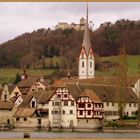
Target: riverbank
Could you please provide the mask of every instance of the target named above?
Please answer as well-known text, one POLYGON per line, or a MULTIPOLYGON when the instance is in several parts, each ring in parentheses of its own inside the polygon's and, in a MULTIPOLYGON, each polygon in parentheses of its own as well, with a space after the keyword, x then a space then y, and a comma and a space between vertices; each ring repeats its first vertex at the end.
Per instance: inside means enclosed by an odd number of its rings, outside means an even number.
MULTIPOLYGON (((26 140, 70 140, 70 139, 73 140, 140 140, 140 138, 68 138, 68 139, 64 138, 28 138, 30 139, 26 138, 26 140)), ((15 138, 12 138, 12 140, 21 140, 25 140, 25 138, 17 138, 19 139, 15 138)), ((8 139, 0 139, 1 140, 11 140, 10 138, 8 139)))

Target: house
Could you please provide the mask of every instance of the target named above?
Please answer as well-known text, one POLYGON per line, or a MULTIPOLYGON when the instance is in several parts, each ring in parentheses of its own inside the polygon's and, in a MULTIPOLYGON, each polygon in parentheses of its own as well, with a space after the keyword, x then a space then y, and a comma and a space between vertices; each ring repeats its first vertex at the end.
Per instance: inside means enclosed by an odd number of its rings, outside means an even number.
POLYGON ((12 112, 13 108, 14 105, 8 101, 6 101, 0 100, 0 126, 6 125, 13 124, 13 110, 12 112))
POLYGON ((69 93, 67 89, 62 87, 63 88, 58 88, 50 98, 49 101, 49 116, 50 126, 53 127, 58 127, 69 128, 76 127, 77 125, 76 107, 76 102, 74 97, 70 94, 69 93))
POLYGON ((41 109, 48 109, 48 101, 49 99, 52 95, 54 91, 38 91, 34 92, 31 92, 27 94, 29 95, 21 96, 24 98, 20 105, 18 106, 21 107, 36 108, 41 109))
POLYGON ((48 110, 40 110, 42 111, 35 109, 37 108, 18 108, 14 115, 13 114, 14 122, 14 126, 17 128, 41 128, 48 127, 49 124, 48 119, 48 110))
POLYGON ((123 89, 124 92, 122 94, 122 88, 118 86, 106 85, 98 85, 78 83, 79 84, 68 83, 70 84, 66 84, 66 88, 68 89, 69 93, 72 93, 77 95, 82 93, 85 89, 92 90, 97 94, 103 103, 104 117, 105 120, 115 120, 120 118, 119 115, 119 111, 120 95, 121 97, 121 104, 123 107, 123 115, 126 116, 136 116, 137 113, 139 100, 134 91, 130 88, 123 89))
POLYGON ((78 122, 77 127, 80 128, 98 128, 102 127, 104 113, 103 108, 103 103, 97 94, 92 90, 87 90, 85 89, 80 95, 78 100, 77 103, 77 116, 78 122))
POLYGON ((45 90, 49 87, 49 83, 46 81, 48 80, 46 80, 41 77, 30 77, 28 78, 23 80, 18 83, 17 86, 21 92, 23 94, 27 94, 29 92, 34 91, 38 91, 45 90))
POLYGON ((48 128, 49 126, 49 120, 48 115, 49 111, 48 100, 52 95, 53 91, 36 91, 38 92, 32 92, 27 94, 29 95, 22 95, 17 98, 14 102, 14 103, 17 108, 15 112, 13 118, 14 116, 14 123, 16 128, 22 127, 26 127, 37 128, 37 127, 42 128, 48 128))
POLYGON ((17 87, 19 86, 10 86, 10 92, 9 90, 10 94, 10 98, 17 97, 20 95, 22 95, 22 94, 19 88, 17 87))
POLYGON ((0 89, 0 99, 4 101, 9 101, 10 97, 9 88, 8 83, 7 85, 6 83, 2 85, 0 89))
POLYGON ((17 108, 25 99, 27 95, 20 95, 16 97, 12 97, 10 100, 14 105, 15 108, 17 108))

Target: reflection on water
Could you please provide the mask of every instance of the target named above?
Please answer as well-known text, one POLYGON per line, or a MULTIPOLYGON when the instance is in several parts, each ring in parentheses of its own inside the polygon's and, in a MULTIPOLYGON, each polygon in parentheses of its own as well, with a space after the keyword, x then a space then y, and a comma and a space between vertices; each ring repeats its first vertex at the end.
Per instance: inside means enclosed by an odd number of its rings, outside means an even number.
MULTIPOLYGON (((32 138, 140 138, 140 133, 93 133, 77 132, 30 132, 31 139, 32 138)), ((23 138, 24 132, 8 132, 4 131, 6 132, 0 132, 0 138, 23 138)))

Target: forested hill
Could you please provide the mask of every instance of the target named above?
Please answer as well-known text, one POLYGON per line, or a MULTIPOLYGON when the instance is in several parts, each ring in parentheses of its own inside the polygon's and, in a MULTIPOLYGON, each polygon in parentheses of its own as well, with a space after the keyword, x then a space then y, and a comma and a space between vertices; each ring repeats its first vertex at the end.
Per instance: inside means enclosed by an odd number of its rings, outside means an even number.
MULTIPOLYGON (((39 29, 30 33, 25 33, 15 38, 0 45, 0 67, 21 67, 34 64, 34 66, 38 60, 39 62, 42 58, 46 57, 63 56, 69 60, 73 63, 77 60, 81 46, 83 38, 83 31, 77 31, 73 29, 59 30, 61 29, 54 30, 46 29, 42 28, 44 29, 39 29)), ((116 55, 119 53, 119 49, 122 45, 124 43, 126 44, 127 50, 127 54, 132 55, 140 55, 140 21, 120 20, 111 25, 111 23, 101 24, 100 28, 96 29, 94 32, 90 31, 92 45, 95 54, 101 56, 109 56, 116 55)))

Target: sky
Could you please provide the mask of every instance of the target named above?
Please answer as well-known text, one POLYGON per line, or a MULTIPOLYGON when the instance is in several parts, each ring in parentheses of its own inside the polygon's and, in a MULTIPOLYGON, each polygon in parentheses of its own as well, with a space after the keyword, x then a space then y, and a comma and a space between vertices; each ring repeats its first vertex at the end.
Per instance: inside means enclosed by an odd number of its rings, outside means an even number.
MULTIPOLYGON (((47 27, 54 28, 56 24, 57 25, 58 22, 68 22, 69 24, 73 22, 78 23, 81 17, 85 17, 86 13, 86 3, 84 2, 0 2, 0 43, 2 43, 11 39, 26 32, 31 32, 40 28, 49 28, 47 27)), ((95 29, 99 27, 101 23, 108 21, 112 22, 113 23, 117 20, 121 19, 140 20, 140 2, 89 2, 89 21, 92 21, 94 25, 93 28, 95 29)))

